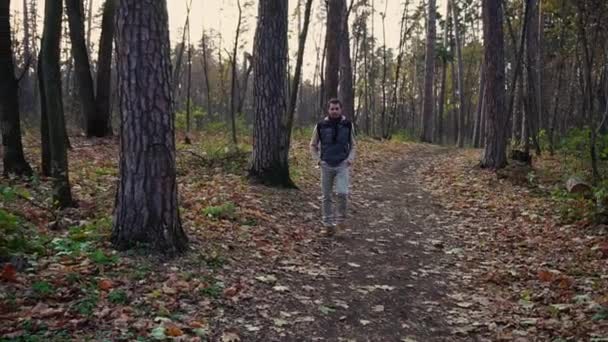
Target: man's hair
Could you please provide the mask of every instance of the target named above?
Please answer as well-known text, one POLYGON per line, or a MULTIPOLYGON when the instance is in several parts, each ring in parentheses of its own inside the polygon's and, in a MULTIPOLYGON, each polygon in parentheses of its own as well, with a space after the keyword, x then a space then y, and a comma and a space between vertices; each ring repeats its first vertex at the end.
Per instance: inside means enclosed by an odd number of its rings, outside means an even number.
POLYGON ((331 104, 337 104, 341 107, 340 108, 344 107, 342 106, 342 102, 339 99, 335 98, 332 98, 328 101, 327 108, 329 108, 331 104))

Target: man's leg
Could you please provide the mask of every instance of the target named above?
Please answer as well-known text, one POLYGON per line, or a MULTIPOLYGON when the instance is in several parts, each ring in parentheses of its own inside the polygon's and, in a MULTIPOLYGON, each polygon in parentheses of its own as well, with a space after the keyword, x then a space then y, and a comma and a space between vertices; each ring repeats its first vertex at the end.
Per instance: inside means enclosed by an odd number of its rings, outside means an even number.
POLYGON ((336 179, 337 206, 335 221, 337 225, 343 225, 347 215, 347 205, 349 190, 349 167, 345 165, 341 165, 337 170, 336 179))
POLYGON ((332 195, 333 189, 333 185, 336 173, 331 167, 322 165, 321 168, 321 176, 322 198, 322 205, 323 225, 326 227, 330 227, 334 224, 333 201, 332 195))

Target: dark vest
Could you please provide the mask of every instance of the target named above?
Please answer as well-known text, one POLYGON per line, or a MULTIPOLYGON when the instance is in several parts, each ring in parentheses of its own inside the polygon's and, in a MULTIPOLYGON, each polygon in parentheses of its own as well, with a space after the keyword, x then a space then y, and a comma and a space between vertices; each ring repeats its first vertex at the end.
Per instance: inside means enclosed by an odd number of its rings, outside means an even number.
POLYGON ((317 124, 317 130, 321 146, 321 160, 332 166, 337 166, 347 158, 351 149, 351 139, 352 123, 345 119, 340 120, 323 120, 317 124))

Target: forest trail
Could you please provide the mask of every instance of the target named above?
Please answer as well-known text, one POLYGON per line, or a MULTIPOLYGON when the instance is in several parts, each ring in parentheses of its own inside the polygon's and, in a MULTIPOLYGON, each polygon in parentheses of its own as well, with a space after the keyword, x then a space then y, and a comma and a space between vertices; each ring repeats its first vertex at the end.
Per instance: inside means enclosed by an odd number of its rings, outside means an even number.
MULTIPOLYGON (((444 216, 441 209, 421 187, 417 174, 418 168, 432 156, 447 151, 436 147, 418 145, 399 159, 382 162, 383 166, 367 172, 353 172, 353 187, 349 219, 346 230, 331 238, 319 236, 315 247, 313 264, 306 267, 319 272, 293 272, 294 267, 279 267, 283 270, 275 273, 281 285, 274 287, 280 291, 272 298, 259 298, 256 305, 264 315, 270 315, 275 325, 253 333, 244 340, 279 341, 444 341, 453 339, 446 315, 451 304, 447 296, 449 257, 444 251, 448 244, 440 229, 444 216)), ((319 195, 315 190, 312 196, 319 195)))

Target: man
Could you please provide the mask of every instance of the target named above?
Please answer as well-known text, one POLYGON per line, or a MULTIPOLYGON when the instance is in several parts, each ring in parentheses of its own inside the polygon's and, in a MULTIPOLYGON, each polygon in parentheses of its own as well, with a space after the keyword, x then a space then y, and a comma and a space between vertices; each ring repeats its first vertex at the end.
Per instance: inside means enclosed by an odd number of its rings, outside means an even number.
POLYGON ((342 103, 337 99, 331 99, 328 103, 328 116, 318 123, 315 127, 310 144, 311 154, 321 168, 322 208, 322 221, 328 236, 334 235, 336 231, 344 228, 344 221, 346 217, 347 201, 349 190, 349 170, 354 160, 355 154, 355 144, 353 124, 342 115, 342 103), (332 194, 334 189, 334 183, 337 196, 337 205, 334 215, 332 194))

